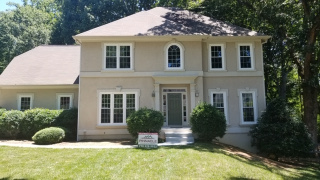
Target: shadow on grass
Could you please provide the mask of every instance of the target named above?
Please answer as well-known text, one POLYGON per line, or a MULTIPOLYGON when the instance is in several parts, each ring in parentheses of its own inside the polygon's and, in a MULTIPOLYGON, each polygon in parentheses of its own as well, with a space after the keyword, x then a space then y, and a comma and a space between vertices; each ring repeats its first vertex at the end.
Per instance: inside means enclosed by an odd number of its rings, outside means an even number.
POLYGON ((0 178, 0 180, 13 180, 11 179, 18 180, 29 180, 26 178, 20 178, 18 179, 10 177, 3 177, 5 178, 0 178))
MULTIPOLYGON (((258 156, 257 155, 235 147, 218 143, 209 143, 199 142, 192 145, 180 146, 163 146, 160 148, 167 149, 190 149, 198 151, 205 152, 216 153, 226 155, 236 160, 249 165, 264 169, 272 173, 277 174, 281 176, 285 179, 320 179, 320 164, 316 164, 303 167, 294 165, 291 165, 275 161, 258 156), (278 169, 286 170, 291 172, 289 177, 283 174, 279 172, 278 169), (296 172, 290 171, 289 168, 296 169, 296 172)), ((238 180, 243 179, 249 179, 245 177, 231 177, 230 179, 238 180)))

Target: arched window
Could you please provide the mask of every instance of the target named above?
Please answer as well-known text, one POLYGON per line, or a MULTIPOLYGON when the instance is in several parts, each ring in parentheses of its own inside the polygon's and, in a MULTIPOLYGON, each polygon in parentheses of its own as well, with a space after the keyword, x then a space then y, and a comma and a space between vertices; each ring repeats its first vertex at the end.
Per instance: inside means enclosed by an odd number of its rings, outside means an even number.
POLYGON ((179 68, 181 67, 181 59, 180 52, 181 52, 180 48, 176 45, 171 45, 168 49, 168 68, 174 67, 179 68))
POLYGON ((179 70, 184 68, 183 55, 183 49, 182 45, 181 45, 177 43, 172 43, 168 45, 166 49, 166 69, 179 70))

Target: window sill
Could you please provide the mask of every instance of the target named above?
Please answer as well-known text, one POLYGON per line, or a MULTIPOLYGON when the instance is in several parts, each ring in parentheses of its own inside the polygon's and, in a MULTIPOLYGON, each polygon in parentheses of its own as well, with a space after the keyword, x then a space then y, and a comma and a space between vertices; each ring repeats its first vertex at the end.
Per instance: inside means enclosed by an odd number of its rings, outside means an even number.
POLYGON ((223 69, 209 69, 208 72, 229 72, 227 70, 223 69))
POLYGON ((118 72, 125 73, 131 73, 136 72, 134 70, 130 69, 105 69, 101 70, 101 73, 120 73, 118 72))
POLYGON ((109 124, 107 125, 97 125, 96 128, 99 129, 127 129, 127 125, 126 124, 120 125, 109 124))
POLYGON ((245 71, 252 72, 257 70, 255 69, 239 69, 236 71, 241 72, 247 72, 245 71))
POLYGON ((166 69, 163 71, 168 72, 180 72, 178 71, 183 72, 186 70, 184 69, 166 69))

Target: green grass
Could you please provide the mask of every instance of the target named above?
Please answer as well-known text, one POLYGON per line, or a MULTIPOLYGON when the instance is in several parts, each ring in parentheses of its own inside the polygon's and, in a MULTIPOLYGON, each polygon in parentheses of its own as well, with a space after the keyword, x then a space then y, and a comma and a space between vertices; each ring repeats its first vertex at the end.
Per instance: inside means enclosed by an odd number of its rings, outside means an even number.
POLYGON ((162 147, 155 150, 129 149, 57 149, 35 148, 0 147, 0 179, 320 179, 320 171, 310 167, 298 168, 286 168, 276 166, 253 160, 249 160, 235 155, 229 155, 219 146, 211 144, 198 143, 191 146, 162 147))

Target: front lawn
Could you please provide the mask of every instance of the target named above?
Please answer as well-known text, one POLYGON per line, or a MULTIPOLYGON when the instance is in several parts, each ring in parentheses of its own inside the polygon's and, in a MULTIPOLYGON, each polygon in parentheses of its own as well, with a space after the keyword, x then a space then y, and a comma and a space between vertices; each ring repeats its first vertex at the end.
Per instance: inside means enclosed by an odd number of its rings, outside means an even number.
POLYGON ((230 154, 225 152, 222 147, 212 144, 208 144, 196 143, 198 144, 187 146, 178 146, 162 147, 156 150, 126 149, 57 149, 35 148, 0 147, 0 179, 320 179, 320 171, 309 167, 297 168, 280 166, 277 163, 272 165, 268 163, 239 156, 230 154))

